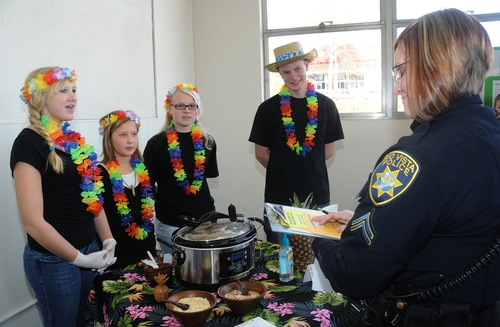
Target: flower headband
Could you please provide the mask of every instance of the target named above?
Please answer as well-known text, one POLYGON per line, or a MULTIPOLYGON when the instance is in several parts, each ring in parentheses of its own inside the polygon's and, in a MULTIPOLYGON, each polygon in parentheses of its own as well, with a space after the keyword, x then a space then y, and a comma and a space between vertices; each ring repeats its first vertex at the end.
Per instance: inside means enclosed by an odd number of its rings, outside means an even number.
POLYGON ((107 116, 100 120, 99 134, 102 136, 104 134, 104 130, 110 125, 114 123, 119 120, 122 120, 126 118, 129 118, 129 120, 135 122, 137 126, 138 132, 139 130, 141 125, 140 123, 140 119, 134 112, 130 111, 119 111, 115 114, 111 114, 107 116))
POLYGON ((30 82, 24 85, 21 89, 21 93, 20 97, 23 102, 27 104, 31 98, 34 91, 39 90, 43 90, 47 88, 55 82, 59 80, 63 80, 67 78, 72 82, 76 82, 77 78, 77 75, 74 70, 70 70, 69 68, 60 69, 56 68, 53 70, 49 70, 45 75, 39 74, 36 78, 32 78, 30 82))
POLYGON ((187 88, 193 91, 194 91, 195 94, 198 101, 199 105, 203 105, 202 104, 197 87, 190 83, 189 84, 185 83, 178 83, 177 85, 169 90, 164 103, 164 108, 167 109, 171 102, 171 99, 178 89, 185 88, 187 88))

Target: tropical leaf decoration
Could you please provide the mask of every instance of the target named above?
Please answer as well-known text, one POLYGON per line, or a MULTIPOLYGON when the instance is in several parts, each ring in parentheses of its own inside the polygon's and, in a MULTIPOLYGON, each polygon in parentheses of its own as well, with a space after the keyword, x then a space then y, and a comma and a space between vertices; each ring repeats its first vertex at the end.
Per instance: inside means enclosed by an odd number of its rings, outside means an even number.
POLYGON ((341 304, 345 304, 347 301, 342 295, 334 292, 318 292, 314 297, 312 303, 313 301, 313 304, 318 306, 322 306, 327 303, 331 304, 333 306, 337 306, 341 304))

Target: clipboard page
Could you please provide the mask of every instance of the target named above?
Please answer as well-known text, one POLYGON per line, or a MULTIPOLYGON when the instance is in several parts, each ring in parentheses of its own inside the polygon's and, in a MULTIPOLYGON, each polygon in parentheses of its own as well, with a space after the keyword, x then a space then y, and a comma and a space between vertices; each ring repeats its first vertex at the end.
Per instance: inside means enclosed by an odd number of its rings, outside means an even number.
POLYGON ((266 211, 271 227, 274 232, 294 234, 327 238, 340 239, 342 233, 336 230, 341 224, 337 222, 331 222, 324 225, 320 225, 312 220, 312 217, 324 215, 324 213, 318 210, 307 209, 296 207, 265 203, 266 211))

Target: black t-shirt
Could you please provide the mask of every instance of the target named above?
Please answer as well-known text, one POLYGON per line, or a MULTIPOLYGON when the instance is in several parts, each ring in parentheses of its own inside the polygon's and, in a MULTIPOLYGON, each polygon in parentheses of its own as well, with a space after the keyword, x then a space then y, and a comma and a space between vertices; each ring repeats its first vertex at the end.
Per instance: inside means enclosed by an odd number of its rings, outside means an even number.
MULTIPOLYGON (((50 224, 69 242, 77 249, 85 247, 94 241, 96 237, 96 232, 94 222, 94 214, 86 210, 87 205, 82 202, 80 183, 82 179, 77 172, 76 166, 69 155, 57 149, 55 151, 62 159, 64 166, 64 172, 58 175, 47 161, 50 150, 40 135, 31 129, 25 128, 15 140, 11 152, 10 165, 12 172, 17 162, 24 162, 32 166, 40 172, 42 185, 43 199, 43 217, 50 224)), ((34 250, 45 253, 50 253, 32 238, 28 235, 29 246, 34 250)))
MULTIPOLYGON (((124 267, 130 264, 136 263, 143 259, 148 258, 147 250, 153 254, 155 253, 156 243, 154 231, 154 226, 151 226, 152 230, 148 234, 147 239, 139 240, 134 237, 129 236, 125 230, 128 226, 121 226, 121 217, 116 206, 113 196, 111 180, 108 172, 105 167, 101 164, 102 173, 105 192, 104 193, 104 203, 103 207, 106 213, 107 219, 114 238, 117 242, 115 253, 117 260, 112 267, 124 267)), ((135 197, 129 188, 125 187, 125 192, 128 202, 128 207, 131 211, 132 219, 140 228, 143 224, 141 210, 142 203, 141 188, 140 184, 135 187, 135 197)))
MULTIPOLYGON (((195 195, 186 195, 184 190, 177 183, 171 163, 165 131, 163 131, 154 136, 148 141, 144 151, 145 164, 148 168, 152 182, 157 184, 157 189, 155 205, 156 217, 160 222, 173 226, 184 227, 179 219, 179 215, 185 215, 196 218, 199 218, 208 212, 215 210, 214 199, 212 198, 206 178, 213 178, 219 175, 216 157, 216 144, 212 137, 212 146, 211 150, 205 148, 205 157, 206 157, 204 179, 200 190, 195 195)), ((190 184, 193 182, 194 162, 194 148, 190 132, 186 133, 178 133, 181 152, 185 173, 190 184)))
MULTIPOLYGON (((249 141, 271 149, 266 173, 265 202, 289 205, 294 191, 302 202, 313 191, 313 204, 322 204, 330 202, 329 185, 327 169, 325 161, 325 145, 344 138, 340 119, 337 109, 333 100, 317 92, 318 102, 318 125, 315 136, 313 149, 304 156, 297 155, 286 143, 286 135, 283 125, 280 107, 280 98, 279 94, 263 102, 259 107, 255 116, 250 136, 249 141)), ((298 141, 302 144, 305 138, 305 127, 308 121, 307 113, 309 109, 306 98, 297 98, 291 97, 292 118, 295 124, 295 131, 298 141)))

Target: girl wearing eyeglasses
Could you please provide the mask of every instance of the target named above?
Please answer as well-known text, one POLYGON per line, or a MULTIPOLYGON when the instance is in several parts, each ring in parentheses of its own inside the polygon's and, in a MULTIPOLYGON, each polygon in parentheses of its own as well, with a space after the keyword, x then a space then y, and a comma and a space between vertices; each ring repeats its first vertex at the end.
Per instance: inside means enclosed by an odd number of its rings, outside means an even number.
MULTIPOLYGON (((182 214, 196 219, 211 211, 215 210, 214 200, 210 193, 209 186, 205 178, 214 178, 219 175, 216 156, 216 144, 214 138, 203 129, 199 120, 202 113, 202 104, 197 87, 192 84, 180 83, 168 91, 164 106, 167 112, 166 123, 162 131, 154 136, 148 141, 144 151, 145 164, 148 167, 152 184, 156 184, 155 203, 156 218, 155 223, 155 230, 158 239, 162 239, 170 242, 172 233, 180 227, 184 227, 179 218, 182 214)), ((168 256, 172 252, 171 248, 160 242, 161 249, 164 255, 168 256)))

